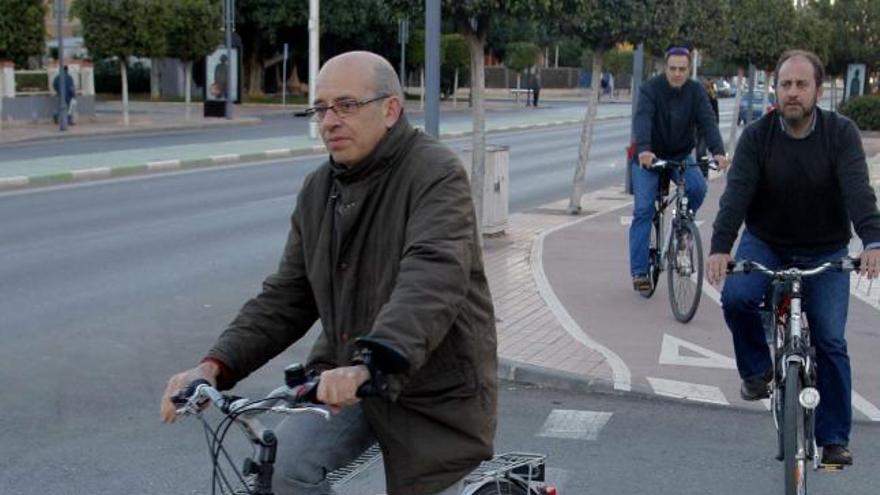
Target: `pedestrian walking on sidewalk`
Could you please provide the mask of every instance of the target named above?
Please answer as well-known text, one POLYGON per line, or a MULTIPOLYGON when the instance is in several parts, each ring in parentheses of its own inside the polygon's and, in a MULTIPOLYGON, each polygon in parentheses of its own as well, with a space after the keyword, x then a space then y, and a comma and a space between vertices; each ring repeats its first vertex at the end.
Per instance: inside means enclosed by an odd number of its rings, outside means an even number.
POLYGON ((169 398, 194 378, 205 378, 226 390, 300 339, 320 319, 321 331, 311 351, 306 369, 321 375, 317 398, 338 412, 328 421, 309 415, 289 418, 277 428, 278 449, 274 488, 279 495, 331 493, 327 474, 355 459, 376 440, 382 448, 389 495, 459 495, 464 477, 493 454, 497 401, 497 365, 495 316, 481 254, 481 247, 467 174, 456 154, 440 141, 412 127, 404 114, 403 96, 397 75, 388 60, 369 52, 348 52, 328 60, 318 74, 315 107, 306 110, 317 124, 330 156, 325 163, 307 177, 298 195, 286 244, 277 272, 265 280, 261 293, 247 303, 197 367, 171 377, 162 400, 162 419, 173 422, 175 414, 169 398), (362 337, 393 350, 410 363, 408 373, 386 376, 388 390, 382 397, 356 398, 356 390, 372 377, 355 340, 362 337))
MULTIPOLYGON (((71 110, 71 106, 75 97, 75 86, 73 78, 69 73, 68 66, 64 65, 62 71, 53 79, 53 88, 58 95, 63 99, 69 126, 74 124, 74 119, 71 110)), ((60 118, 59 113, 56 111, 53 116, 53 121, 57 124, 60 118)))
POLYGON ((634 201, 633 219, 629 231, 630 268, 634 290, 644 293, 651 290, 651 282, 648 277, 651 223, 655 211, 654 202, 660 183, 660 173, 649 169, 655 158, 682 161, 687 160, 691 165, 685 173, 685 186, 690 208, 696 213, 702 203, 707 189, 706 182, 693 156, 697 131, 706 137, 708 145, 720 169, 725 169, 727 165, 723 142, 705 90, 699 82, 690 79, 691 53, 687 47, 673 45, 665 52, 665 73, 654 77, 641 86, 634 122, 634 129, 637 160, 631 164, 634 201))
MULTIPOLYGON (((868 170, 857 125, 845 117, 817 106, 825 73, 820 59, 813 53, 797 50, 783 53, 775 70, 778 107, 745 129, 739 141, 715 222, 706 274, 710 282, 718 285, 725 275, 731 250, 744 220, 746 226, 735 257, 758 262, 773 270, 786 266, 812 267, 848 255, 851 223, 865 247, 861 255, 861 270, 870 280, 880 275, 880 212, 868 176, 868 170)), ((845 337, 850 278, 846 272, 829 272, 803 281, 804 305, 816 351, 818 386, 821 400, 816 411, 815 436, 818 445, 823 447, 823 463, 844 465, 853 463, 848 447, 852 419, 851 400, 851 372, 845 337)), ((732 333, 738 371, 742 380, 741 395, 748 401, 769 397, 768 384, 772 377, 771 360, 758 308, 771 280, 757 274, 746 277, 732 277, 725 282, 721 300, 725 320, 732 333)))

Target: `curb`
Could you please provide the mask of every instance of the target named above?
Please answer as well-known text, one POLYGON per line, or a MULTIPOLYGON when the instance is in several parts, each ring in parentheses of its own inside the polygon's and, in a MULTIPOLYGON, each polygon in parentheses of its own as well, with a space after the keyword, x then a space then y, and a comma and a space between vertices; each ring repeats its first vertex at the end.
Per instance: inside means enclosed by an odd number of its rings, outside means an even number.
MULTIPOLYGON (((78 182, 86 182, 131 176, 152 174, 230 164, 253 162, 280 158, 305 156, 322 153, 327 150, 322 143, 306 148, 285 148, 252 153, 216 155, 204 158, 185 160, 169 160, 149 162, 145 164, 70 170, 32 176, 22 176, 0 177, 0 192, 57 185, 78 182)), ((517 130, 545 128, 578 124, 582 123, 584 119, 569 119, 533 124, 513 125, 487 130, 486 134, 517 130)), ((443 133, 440 138, 458 138, 471 135, 471 130, 443 133)), ((596 120, 610 120, 629 117, 624 115, 598 118, 596 120)), ((58 140, 86 136, 81 135, 75 136, 58 136, 58 140)), ((254 122, 240 123, 239 125, 255 124, 260 120, 254 119, 254 122)), ((175 128, 162 128, 155 131, 175 130, 175 128)), ((216 125, 235 125, 233 124, 211 124, 216 125)))
POLYGON ((9 146, 62 141, 89 138, 130 136, 147 136, 169 132, 245 126, 261 124, 262 119, 254 117, 244 117, 233 120, 220 120, 209 123, 174 124, 161 127, 149 128, 113 128, 89 134, 69 133, 47 135, 8 141, 0 141, 0 145, 9 146))

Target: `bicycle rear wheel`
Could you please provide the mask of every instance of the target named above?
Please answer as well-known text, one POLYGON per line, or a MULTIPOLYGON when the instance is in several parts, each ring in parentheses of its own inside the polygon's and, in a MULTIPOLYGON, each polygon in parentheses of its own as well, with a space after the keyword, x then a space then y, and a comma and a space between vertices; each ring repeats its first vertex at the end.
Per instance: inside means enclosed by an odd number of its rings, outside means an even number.
POLYGON ((526 489, 518 484, 508 480, 499 480, 495 481, 490 481, 478 489, 473 495, 530 495, 526 489))
POLYGON ((695 223, 689 219, 674 221, 667 258, 667 266, 670 304, 675 318, 682 323, 687 323, 693 318, 698 308, 701 298, 703 278, 703 256, 702 245, 699 231, 695 223))
POLYGON ((783 434, 785 495, 803 495, 807 494, 808 447, 806 441, 807 436, 805 412, 799 401, 799 396, 803 386, 803 378, 800 372, 800 366, 796 363, 789 363, 785 380, 783 434))

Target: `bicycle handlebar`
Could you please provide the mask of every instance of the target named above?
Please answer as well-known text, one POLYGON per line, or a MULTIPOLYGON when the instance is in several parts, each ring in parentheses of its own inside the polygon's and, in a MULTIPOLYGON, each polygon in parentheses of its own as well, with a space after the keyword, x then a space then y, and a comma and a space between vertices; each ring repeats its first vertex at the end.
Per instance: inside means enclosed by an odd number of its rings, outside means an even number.
MULTIPOLYGON (((691 165, 688 161, 677 161, 665 159, 659 159, 655 158, 649 168, 657 170, 660 169, 685 169, 691 165)), ((718 162, 712 157, 707 156, 705 157, 701 157, 697 163, 706 163, 711 170, 719 170, 718 162)))
POLYGON ((772 270, 757 262, 749 260, 735 261, 729 262, 727 266, 727 273, 731 274, 740 273, 748 274, 755 271, 776 279, 787 278, 805 278, 815 276, 831 270, 848 272, 851 271, 858 271, 860 268, 860 259, 847 256, 839 260, 826 262, 812 269, 786 268, 776 270, 772 270))

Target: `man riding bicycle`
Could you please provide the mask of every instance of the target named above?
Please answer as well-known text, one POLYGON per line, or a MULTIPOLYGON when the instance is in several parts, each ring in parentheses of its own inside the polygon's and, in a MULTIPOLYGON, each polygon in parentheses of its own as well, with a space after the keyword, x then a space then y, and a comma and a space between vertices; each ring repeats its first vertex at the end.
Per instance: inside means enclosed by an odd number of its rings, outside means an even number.
POLYGON ((654 202, 660 183, 660 173, 648 169, 656 158, 678 161, 686 160, 691 164, 685 173, 686 193, 690 207, 695 213, 701 205, 706 193, 706 182, 692 154, 695 146, 696 130, 707 139, 708 147, 722 171, 727 165, 723 143, 712 109, 705 91, 700 83, 690 79, 691 53, 687 47, 673 46, 665 52, 665 73, 649 80, 641 87, 634 122, 634 130, 637 161, 632 164, 632 186, 634 197, 633 218, 629 232, 630 267, 634 290, 644 293, 651 290, 651 282, 648 275, 651 222, 655 211, 654 202))
POLYGON ((447 146, 411 127, 403 113, 403 95, 394 69, 383 57, 367 52, 349 52, 330 59, 318 74, 315 107, 308 110, 318 127, 331 158, 305 179, 293 214, 287 243, 277 272, 266 279, 261 293, 247 303, 198 367, 171 377, 162 402, 162 419, 173 422, 175 414, 169 398, 195 378, 205 378, 225 390, 300 339, 319 318, 323 328, 311 352, 307 368, 322 375, 316 397, 336 412, 329 421, 312 416, 294 417, 279 425, 277 467, 273 484, 278 495, 331 494, 326 474, 353 460, 377 440, 383 453, 389 495, 458 495, 464 476, 493 454, 497 397, 497 356, 493 306, 484 270, 469 181, 458 157, 447 146), (387 376, 387 396, 359 400, 355 392, 372 377, 355 340, 362 336, 395 350, 409 362, 409 372, 387 376))
MULTIPOLYGON (((799 50, 784 53, 776 66, 776 91, 779 107, 746 128, 739 142, 715 223, 707 269, 708 280, 715 285, 724 279, 731 250, 743 221, 746 226, 736 254, 737 260, 749 259, 774 270, 790 264, 810 268, 847 255, 851 223, 864 244, 860 266, 869 279, 880 275, 880 214, 870 182, 858 128, 849 119, 816 106, 822 94, 823 66, 816 54, 799 50)), ((844 334, 849 300, 849 274, 841 272, 828 272, 803 281, 804 304, 816 349, 818 384, 821 399, 816 412, 815 435, 817 445, 823 446, 822 463, 832 465, 852 465, 852 456, 848 449, 852 418, 851 401, 851 371, 844 334)), ((742 379, 741 394, 744 400, 758 400, 769 396, 768 384, 772 378, 771 360, 758 309, 770 283, 768 277, 756 275, 728 279, 721 294, 724 318, 732 333, 738 371, 742 379)))

